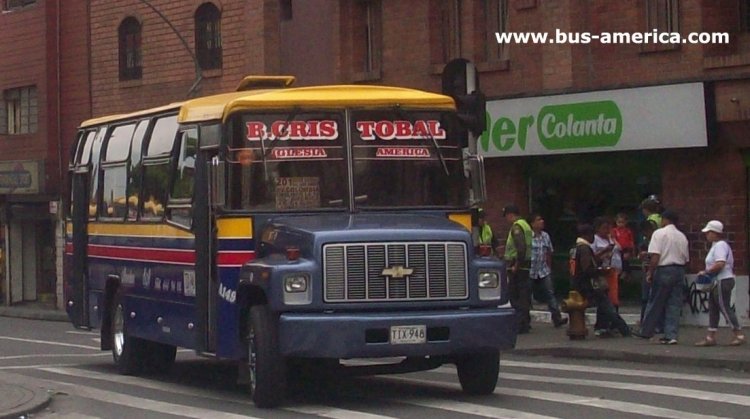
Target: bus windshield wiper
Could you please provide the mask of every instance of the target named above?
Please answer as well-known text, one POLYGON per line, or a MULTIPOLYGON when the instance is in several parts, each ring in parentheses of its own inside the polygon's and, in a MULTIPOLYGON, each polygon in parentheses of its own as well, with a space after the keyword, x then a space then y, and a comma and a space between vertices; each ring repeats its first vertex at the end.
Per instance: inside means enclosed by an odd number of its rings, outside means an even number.
MULTIPOLYGON (((438 157, 438 159, 446 175, 446 176, 450 176, 450 172, 445 161, 444 157, 436 140, 428 128, 427 131, 427 136, 422 136, 422 138, 429 139, 438 157)), ((398 116, 398 117, 408 121, 411 121, 405 114, 401 108, 398 104, 394 109, 398 116)))
MULTIPOLYGON (((276 137, 272 144, 266 149, 265 144, 266 139, 264 137, 260 142, 261 150, 261 154, 264 170, 264 179, 268 181, 267 157, 280 141, 276 137)), ((291 121, 300 113, 300 107, 295 107, 288 115, 281 129, 280 135, 282 136, 287 135, 291 121)))

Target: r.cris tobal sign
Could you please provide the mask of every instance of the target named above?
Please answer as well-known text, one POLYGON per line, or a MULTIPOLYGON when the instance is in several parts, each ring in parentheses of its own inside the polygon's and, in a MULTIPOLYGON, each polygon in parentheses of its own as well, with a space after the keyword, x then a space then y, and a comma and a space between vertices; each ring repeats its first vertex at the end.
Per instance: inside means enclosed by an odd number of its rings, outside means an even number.
MULTIPOLYGON (((250 121, 246 123, 246 137, 248 141, 274 140, 325 141, 336 140, 339 136, 339 129, 338 122, 334 120, 322 120, 288 121, 278 120, 269 124, 259 121, 250 121)), ((441 126, 440 121, 434 120, 418 120, 414 121, 396 120, 382 120, 380 121, 356 121, 355 127, 363 141, 386 140, 419 140, 430 139, 441 140, 446 139, 446 132, 441 126)))

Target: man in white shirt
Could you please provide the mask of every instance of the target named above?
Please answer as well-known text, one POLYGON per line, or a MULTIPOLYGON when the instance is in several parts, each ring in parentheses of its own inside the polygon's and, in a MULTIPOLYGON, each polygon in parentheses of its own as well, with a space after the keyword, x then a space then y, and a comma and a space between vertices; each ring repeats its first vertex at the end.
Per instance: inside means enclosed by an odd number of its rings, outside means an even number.
POLYGON ((659 341, 664 344, 677 344, 680 317, 683 300, 683 288, 686 266, 689 261, 689 250, 687 237, 674 226, 678 220, 678 216, 675 212, 667 210, 662 213, 662 227, 654 232, 648 247, 649 261, 646 278, 652 285, 648 303, 641 325, 641 329, 633 335, 644 338, 649 338, 653 336, 660 319, 664 319, 664 337, 659 341))

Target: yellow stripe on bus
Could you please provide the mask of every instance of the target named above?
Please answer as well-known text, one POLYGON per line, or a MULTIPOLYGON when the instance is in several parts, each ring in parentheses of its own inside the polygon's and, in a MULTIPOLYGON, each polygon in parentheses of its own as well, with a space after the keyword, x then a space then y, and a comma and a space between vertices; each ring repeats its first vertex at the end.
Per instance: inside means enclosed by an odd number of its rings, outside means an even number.
POLYGON ((95 235, 132 236, 154 237, 177 238, 193 238, 194 234, 171 225, 167 224, 147 224, 125 223, 97 223, 93 222, 88 224, 88 235, 95 235))
POLYGON ((253 225, 252 218, 225 218, 216 220, 218 231, 217 236, 220 238, 253 238, 253 225))

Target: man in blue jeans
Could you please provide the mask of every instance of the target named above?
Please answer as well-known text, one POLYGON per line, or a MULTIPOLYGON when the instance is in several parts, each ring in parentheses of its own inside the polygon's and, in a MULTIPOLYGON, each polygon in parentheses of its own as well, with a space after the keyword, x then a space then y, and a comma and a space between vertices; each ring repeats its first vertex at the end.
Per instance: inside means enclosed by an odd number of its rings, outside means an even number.
POLYGON ((652 285, 648 303, 641 325, 640 330, 633 334, 638 337, 649 338, 653 336, 661 319, 664 321, 664 337, 659 341, 663 344, 673 345, 677 343, 683 298, 683 288, 686 266, 689 261, 689 251, 687 237, 674 226, 678 221, 678 216, 675 212, 667 210, 662 213, 662 226, 653 233, 648 249, 649 261, 646 278, 652 285))

